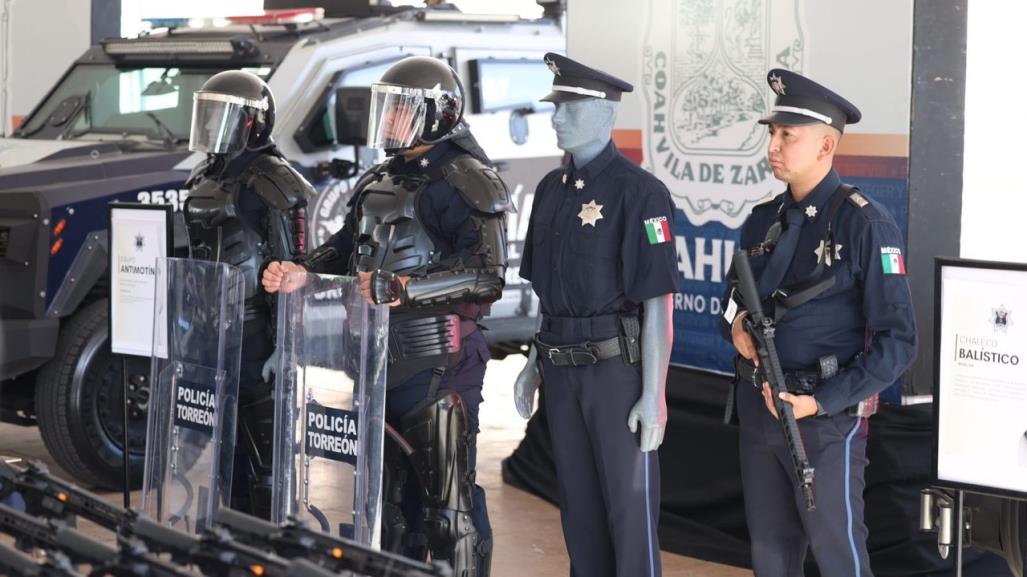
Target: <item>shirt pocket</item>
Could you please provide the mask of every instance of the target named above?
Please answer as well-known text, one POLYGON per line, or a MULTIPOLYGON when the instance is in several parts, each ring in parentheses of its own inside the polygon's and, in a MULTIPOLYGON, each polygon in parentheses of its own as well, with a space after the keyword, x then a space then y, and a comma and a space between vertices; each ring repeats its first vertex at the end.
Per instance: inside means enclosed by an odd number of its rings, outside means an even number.
MULTIPOLYGON (((621 266, 620 262, 621 252, 620 248, 621 238, 615 231, 600 231, 589 226, 569 232, 567 240, 568 249, 565 253, 564 267, 574 274, 569 275, 569 285, 574 293, 595 295, 607 295, 607 291, 622 292, 621 266)), ((606 297, 601 296, 600 301, 606 297)))

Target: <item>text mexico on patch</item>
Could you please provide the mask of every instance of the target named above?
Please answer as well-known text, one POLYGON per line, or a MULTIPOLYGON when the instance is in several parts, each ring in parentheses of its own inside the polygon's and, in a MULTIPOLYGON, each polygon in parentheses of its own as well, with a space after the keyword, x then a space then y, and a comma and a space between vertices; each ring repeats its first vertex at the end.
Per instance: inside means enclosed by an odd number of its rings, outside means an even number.
POLYGON ((891 274, 906 275, 906 271, 901 250, 895 247, 881 247, 881 256, 882 266, 884 274, 891 274))
POLYGON ((670 241, 672 238, 669 220, 664 216, 644 220, 644 226, 649 244, 658 244, 670 241))

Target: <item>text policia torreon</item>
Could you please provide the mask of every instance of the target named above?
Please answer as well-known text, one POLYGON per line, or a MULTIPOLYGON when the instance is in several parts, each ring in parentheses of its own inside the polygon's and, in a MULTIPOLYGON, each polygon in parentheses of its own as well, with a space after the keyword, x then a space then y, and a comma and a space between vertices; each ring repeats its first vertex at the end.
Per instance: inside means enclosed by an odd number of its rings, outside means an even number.
POLYGON ((359 453, 358 416, 355 412, 324 406, 310 401, 307 405, 306 428, 306 453, 311 456, 322 457, 337 461, 355 464, 359 453))
POLYGON ((175 425, 203 432, 207 434, 213 434, 216 408, 216 397, 214 389, 200 384, 179 382, 177 386, 175 410, 175 425))

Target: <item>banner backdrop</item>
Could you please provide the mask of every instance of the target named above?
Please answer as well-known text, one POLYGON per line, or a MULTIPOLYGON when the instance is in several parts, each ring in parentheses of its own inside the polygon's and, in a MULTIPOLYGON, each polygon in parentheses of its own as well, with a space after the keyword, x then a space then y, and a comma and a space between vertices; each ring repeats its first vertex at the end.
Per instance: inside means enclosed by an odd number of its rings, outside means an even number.
POLYGON ((660 178, 669 187, 678 209, 673 229, 682 279, 681 292, 675 296, 675 338, 672 363, 715 372, 729 373, 732 348, 719 335, 724 279, 744 221, 753 206, 783 192, 785 186, 775 179, 766 158, 767 128, 755 122, 769 111, 773 95, 766 82, 767 70, 778 67, 802 73, 834 89, 862 109, 864 120, 846 129, 834 164, 845 180, 888 206, 905 234, 908 203, 908 146, 912 32, 912 0, 872 0, 858 4, 833 0, 655 0, 642 4, 600 0, 569 0, 568 55, 634 83, 636 89, 622 100, 614 140, 620 150, 660 178), (872 37, 846 38, 845 30, 873 30, 872 37))

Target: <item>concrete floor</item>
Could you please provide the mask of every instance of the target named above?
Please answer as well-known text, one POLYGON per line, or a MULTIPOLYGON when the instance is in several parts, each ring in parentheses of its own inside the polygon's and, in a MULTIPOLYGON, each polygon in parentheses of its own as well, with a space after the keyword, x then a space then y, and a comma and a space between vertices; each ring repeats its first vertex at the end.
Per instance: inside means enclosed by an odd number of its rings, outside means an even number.
MULTIPOLYGON (((569 574, 569 565, 561 531, 559 510, 542 499, 501 483, 501 460, 511 453, 523 436, 525 422, 517 415, 512 399, 512 383, 519 370, 523 367, 524 357, 517 356, 489 363, 480 418, 478 483, 485 488, 495 541, 492 577, 561 576, 569 574)), ((49 456, 36 429, 0 424, 0 455, 39 459, 48 464, 54 473, 66 477, 49 456)), ((663 573, 664 577, 740 577, 752 575, 751 571, 720 565, 662 552, 663 573)), ((112 541, 111 535, 99 528, 83 522, 81 529, 95 537, 112 541)), ((121 504, 121 493, 103 494, 112 503, 121 504)), ((133 505, 138 506, 140 494, 133 493, 133 505)))

